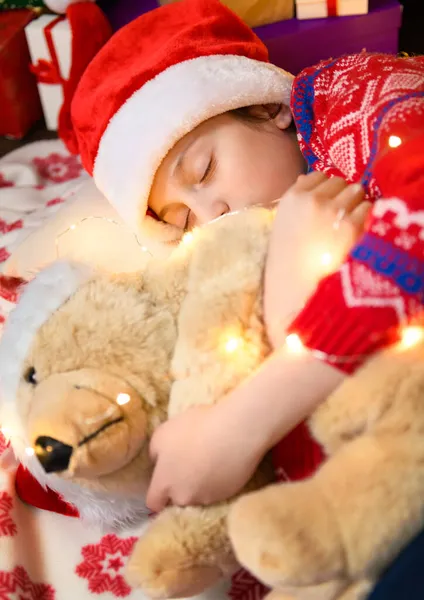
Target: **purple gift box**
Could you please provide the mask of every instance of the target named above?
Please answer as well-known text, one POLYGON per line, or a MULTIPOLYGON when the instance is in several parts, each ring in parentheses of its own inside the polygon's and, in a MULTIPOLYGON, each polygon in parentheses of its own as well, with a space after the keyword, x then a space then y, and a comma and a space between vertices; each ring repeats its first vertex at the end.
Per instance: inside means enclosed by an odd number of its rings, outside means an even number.
MULTIPOLYGON (((260 27, 255 30, 258 35, 268 47, 271 61, 275 64, 294 74, 306 67, 328 58, 348 53, 356 53, 365 49, 373 52, 396 53, 398 49, 398 36, 401 23, 401 6, 397 0, 370 0, 370 12, 364 15, 307 20, 292 19, 260 27)), ((99 4, 108 16, 114 29, 118 29, 143 13, 157 7, 157 0, 101 0, 99 4)))

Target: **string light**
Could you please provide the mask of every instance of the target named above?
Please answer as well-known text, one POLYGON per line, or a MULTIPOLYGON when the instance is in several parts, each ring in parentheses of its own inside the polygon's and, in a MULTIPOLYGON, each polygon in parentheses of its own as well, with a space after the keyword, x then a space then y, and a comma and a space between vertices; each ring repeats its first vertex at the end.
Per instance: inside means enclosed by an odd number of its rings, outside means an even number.
POLYGON ((423 341, 424 337, 424 332, 423 328, 416 326, 409 326, 404 328, 401 332, 400 341, 400 345, 402 349, 408 349, 414 346, 423 341))
POLYGON ((225 343, 225 351, 230 354, 233 353, 241 347, 242 343, 242 339, 239 337, 230 337, 225 343))
POLYGON ((326 252, 321 255, 321 263, 323 267, 329 268, 331 265, 333 261, 333 259, 332 255, 330 252, 326 252))
MULTIPOLYGON (((58 259, 60 256, 59 249, 59 245, 60 239, 71 231, 74 231, 87 221, 94 220, 98 220, 103 221, 121 228, 127 231, 127 228, 115 220, 114 219, 102 216, 88 216, 83 218, 79 221, 70 225, 68 228, 63 231, 55 238, 55 242, 56 256, 58 259)), ((137 243, 140 247, 142 251, 151 254, 147 247, 140 243, 140 241, 135 233, 132 233, 137 243)))
POLYGON ((116 399, 117 404, 121 406, 127 404, 130 400, 130 395, 126 393, 119 393, 116 399))
POLYGON ((296 354, 301 352, 304 350, 304 346, 299 336, 295 333, 291 333, 286 337, 285 342, 287 349, 291 352, 296 354))
POLYGON ((392 135, 389 137, 388 144, 391 148, 395 148, 400 146, 402 143, 402 139, 395 135, 392 135))
POLYGON ((29 457, 34 456, 35 452, 35 450, 34 449, 30 447, 26 447, 25 450, 25 452, 29 457))
POLYGON ((183 236, 181 242, 186 245, 188 245, 192 243, 194 238, 194 234, 191 232, 186 232, 183 236))
MULTIPOLYGON (((311 355, 320 360, 334 364, 350 364, 362 362, 370 357, 366 354, 361 354, 346 356, 340 356, 331 354, 315 349, 306 348, 303 343, 298 334, 292 333, 285 338, 285 346, 290 353, 298 354, 305 350, 311 355)), ((417 326, 406 326, 400 330, 400 340, 397 345, 398 349, 403 350, 409 349, 424 341, 424 328, 417 326)))

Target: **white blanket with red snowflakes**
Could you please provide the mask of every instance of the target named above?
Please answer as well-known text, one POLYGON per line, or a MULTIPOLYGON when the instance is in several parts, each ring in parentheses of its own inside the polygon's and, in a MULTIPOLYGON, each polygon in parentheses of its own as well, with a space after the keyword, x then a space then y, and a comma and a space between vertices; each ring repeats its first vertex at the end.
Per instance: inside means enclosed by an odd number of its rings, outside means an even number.
MULTIPOLYGON (((0 600, 84 600, 89 599, 110 600, 114 598, 143 599, 140 591, 132 590, 124 580, 123 569, 142 527, 120 533, 102 531, 98 528, 87 528, 78 519, 36 509, 26 505, 17 497, 14 484, 14 470, 7 465, 7 452, 4 440, 0 433, 0 488, 0 600)), ((17 299, 17 287, 20 281, 4 274, 5 262, 30 234, 38 230, 49 221, 58 210, 75 197, 88 178, 77 158, 69 155, 60 141, 39 142, 23 147, 0 160, 0 328, 17 299)), ((202 599, 226 600, 229 596, 234 600, 259 600, 265 590, 243 571, 235 576, 230 593, 227 582, 202 595, 202 599)))

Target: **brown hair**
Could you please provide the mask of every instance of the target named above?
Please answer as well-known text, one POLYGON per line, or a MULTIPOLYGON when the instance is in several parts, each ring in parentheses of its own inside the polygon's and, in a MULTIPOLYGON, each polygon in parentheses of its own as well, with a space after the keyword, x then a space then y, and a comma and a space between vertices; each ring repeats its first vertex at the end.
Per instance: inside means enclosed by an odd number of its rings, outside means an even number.
MULTIPOLYGON (((257 105, 242 107, 229 111, 230 114, 243 121, 254 124, 258 124, 275 118, 281 110, 282 104, 269 104, 267 105, 257 105)), ((293 119, 292 121, 287 129, 290 132, 296 132, 296 128, 293 119)))

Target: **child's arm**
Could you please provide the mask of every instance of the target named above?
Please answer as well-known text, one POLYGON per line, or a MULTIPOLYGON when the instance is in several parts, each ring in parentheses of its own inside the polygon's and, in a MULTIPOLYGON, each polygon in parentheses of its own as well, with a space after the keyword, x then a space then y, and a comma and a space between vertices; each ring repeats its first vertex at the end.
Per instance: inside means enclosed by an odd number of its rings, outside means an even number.
POLYGON ((248 480, 263 457, 270 448, 309 414, 343 380, 343 375, 331 367, 315 359, 308 353, 294 354, 282 348, 268 359, 256 374, 216 405, 192 409, 167 422, 159 428, 153 438, 151 446, 152 455, 157 461, 147 500, 150 510, 159 511, 169 502, 180 505, 195 504, 207 504, 223 500, 235 494, 248 480))
MULTIPOLYGON (((156 465, 147 500, 150 508, 158 511, 169 501, 180 505, 215 502, 232 496, 245 484, 267 451, 300 422, 338 385, 343 376, 333 368, 318 361, 306 353, 290 353, 285 346, 281 347, 266 361, 255 375, 213 407, 193 409, 165 423, 152 438, 151 449, 156 465)), ((293 272, 277 273, 278 277, 286 277, 287 289, 278 290, 278 315, 285 314, 303 303, 323 272, 323 265, 315 261, 309 270, 304 268, 305 255, 317 255, 316 247, 324 244, 323 251, 328 249, 328 238, 339 208, 344 208, 351 216, 361 214, 363 192, 336 178, 331 180, 319 173, 314 173, 299 180, 280 202, 272 236, 269 261, 273 271, 275 250, 277 266, 293 267, 293 272)), ((337 237, 338 244, 332 250, 336 264, 340 263, 352 243, 355 227, 350 226, 345 222, 337 237)))

